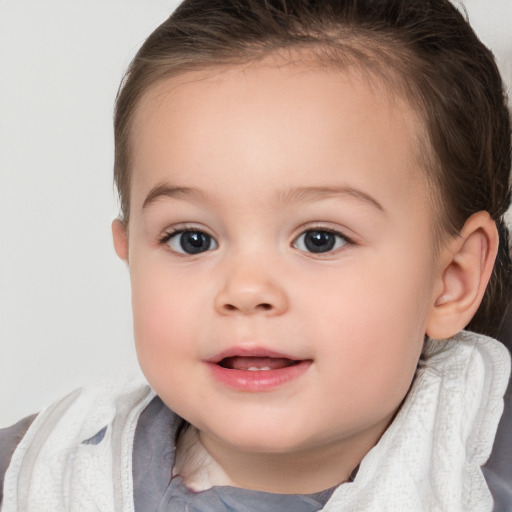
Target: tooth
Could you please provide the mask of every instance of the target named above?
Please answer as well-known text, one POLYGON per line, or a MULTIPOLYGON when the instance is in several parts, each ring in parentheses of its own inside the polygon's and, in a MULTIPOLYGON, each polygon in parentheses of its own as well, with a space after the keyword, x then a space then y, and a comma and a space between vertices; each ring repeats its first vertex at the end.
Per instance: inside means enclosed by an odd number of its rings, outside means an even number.
POLYGON ((267 367, 249 367, 248 370, 251 371, 255 371, 270 370, 270 367, 266 366, 267 367))

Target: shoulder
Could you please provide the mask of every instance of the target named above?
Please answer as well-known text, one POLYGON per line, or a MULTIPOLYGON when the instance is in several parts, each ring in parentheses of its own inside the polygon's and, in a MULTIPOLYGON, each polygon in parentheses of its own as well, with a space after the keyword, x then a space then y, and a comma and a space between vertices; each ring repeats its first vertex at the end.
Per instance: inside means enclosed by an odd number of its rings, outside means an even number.
MULTIPOLYGON (((76 479, 87 469, 99 475, 112 456, 109 451, 94 449, 100 443, 117 450, 126 436, 127 429, 134 430, 139 411, 153 398, 154 393, 144 380, 139 378, 120 381, 109 381, 76 390, 42 411, 35 417, 28 418, 4 432, 0 442, 5 448, 0 461, 2 470, 4 507, 8 499, 12 510, 25 509, 16 505, 27 499, 22 489, 43 482, 46 489, 55 489, 51 497, 56 503, 65 499, 58 493, 63 484, 73 484, 68 481, 69 471, 75 470, 74 462, 78 461, 76 479), (20 484, 19 475, 25 478, 20 484)), ((93 475, 88 480, 93 481, 93 475)))
POLYGON ((500 421, 492 452, 488 461, 482 469, 487 482, 495 501, 495 505, 494 512, 507 512, 512 510, 512 380, 504 397, 504 411, 500 421))
POLYGON ((37 415, 33 415, 23 419, 17 423, 9 427, 0 429, 0 504, 2 500, 3 490, 3 484, 5 473, 10 463, 13 453, 37 415))
POLYGON ((62 449, 88 439, 97 433, 97 429, 106 427, 113 428, 115 424, 119 429, 134 410, 154 396, 154 392, 143 379, 105 380, 97 384, 81 388, 74 391, 40 412, 28 431, 20 448, 24 445, 31 445, 47 449, 57 448, 62 449))

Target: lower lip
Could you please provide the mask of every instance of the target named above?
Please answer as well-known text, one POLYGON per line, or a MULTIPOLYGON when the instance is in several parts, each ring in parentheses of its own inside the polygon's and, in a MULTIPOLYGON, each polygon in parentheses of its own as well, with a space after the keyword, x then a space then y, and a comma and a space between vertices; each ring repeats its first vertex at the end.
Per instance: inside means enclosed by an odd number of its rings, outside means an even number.
POLYGON ((261 370, 257 371, 228 369, 216 364, 206 362, 215 380, 226 386, 239 391, 256 392, 268 391, 285 384, 303 375, 311 365, 311 361, 305 360, 294 365, 283 368, 271 370, 261 370))

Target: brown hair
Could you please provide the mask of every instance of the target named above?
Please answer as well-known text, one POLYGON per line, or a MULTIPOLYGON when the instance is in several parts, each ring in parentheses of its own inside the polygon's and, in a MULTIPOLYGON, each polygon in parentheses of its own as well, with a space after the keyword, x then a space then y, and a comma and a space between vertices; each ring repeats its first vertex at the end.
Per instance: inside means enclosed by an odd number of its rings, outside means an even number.
POLYGON ((340 65, 354 64, 395 85, 419 111, 424 122, 426 140, 421 143, 427 178, 437 192, 435 201, 444 233, 456 235, 470 216, 477 211, 487 211, 498 226, 500 237, 499 254, 483 301, 468 329, 493 336, 499 336, 511 289, 512 269, 507 229, 503 219, 510 202, 511 126, 503 84, 492 54, 479 40, 460 12, 447 0, 185 0, 168 19, 149 36, 131 63, 119 90, 115 113, 115 180, 121 199, 121 217, 127 223, 129 218, 130 148, 130 127, 139 100, 146 91, 160 80, 190 71, 241 63, 262 58, 276 51, 307 49, 317 61, 340 65))

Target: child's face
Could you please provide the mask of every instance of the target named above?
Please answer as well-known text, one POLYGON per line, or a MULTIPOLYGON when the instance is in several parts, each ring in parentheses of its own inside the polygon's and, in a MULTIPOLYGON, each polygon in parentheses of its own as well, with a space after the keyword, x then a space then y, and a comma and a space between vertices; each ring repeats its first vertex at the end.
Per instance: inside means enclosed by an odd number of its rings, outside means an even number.
POLYGON ((366 452, 385 430, 411 384, 439 283, 433 240, 433 219, 414 141, 420 135, 415 116, 404 101, 392 101, 380 85, 370 86, 358 74, 261 63, 208 76, 192 75, 160 83, 142 99, 134 124, 129 250, 136 345, 142 369, 157 393, 170 407, 200 429, 204 445, 226 452, 309 453, 326 446, 333 452, 366 452))

